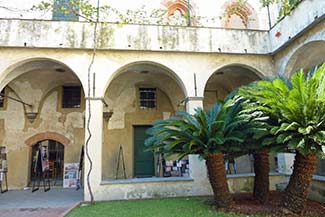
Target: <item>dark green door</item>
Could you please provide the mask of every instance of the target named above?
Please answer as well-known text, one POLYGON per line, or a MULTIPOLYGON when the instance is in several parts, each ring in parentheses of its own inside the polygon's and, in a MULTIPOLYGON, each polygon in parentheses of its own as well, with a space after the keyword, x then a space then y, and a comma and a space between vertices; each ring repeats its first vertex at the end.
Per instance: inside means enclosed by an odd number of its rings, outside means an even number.
POLYGON ((134 176, 137 177, 150 177, 154 176, 154 157, 152 152, 145 152, 144 150, 146 149, 144 145, 144 140, 149 137, 148 136, 145 131, 152 126, 134 126, 134 176))

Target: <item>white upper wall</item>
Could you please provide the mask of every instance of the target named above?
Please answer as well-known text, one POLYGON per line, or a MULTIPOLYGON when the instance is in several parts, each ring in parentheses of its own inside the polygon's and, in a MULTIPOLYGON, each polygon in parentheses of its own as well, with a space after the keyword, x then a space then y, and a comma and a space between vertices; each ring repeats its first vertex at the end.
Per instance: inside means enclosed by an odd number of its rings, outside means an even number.
MULTIPOLYGON (((192 16, 201 17, 198 22, 201 26, 220 27, 224 27, 225 19, 227 19, 225 13, 225 7, 233 2, 239 0, 190 0, 190 4, 192 5, 193 11, 192 16)), ((0 0, 0 18, 9 18, 32 19, 45 19, 47 20, 52 19, 52 11, 45 12, 33 11, 29 10, 35 5, 37 5, 44 0, 0 0)), ((177 1, 175 0, 143 0, 139 1, 129 0, 100 0, 100 6, 108 5, 116 9, 122 14, 126 15, 127 10, 135 11, 144 6, 146 11, 149 16, 151 12, 156 9, 167 9, 163 1, 177 1)), ((267 9, 262 7, 260 0, 247 0, 247 4, 253 9, 253 14, 256 14, 256 17, 250 15, 248 21, 255 24, 252 25, 248 25, 247 28, 258 29, 262 29, 264 30, 269 29, 269 22, 267 9)), ((270 9, 271 22, 274 24, 278 13, 277 6, 273 5, 270 9)), ((115 22, 117 18, 111 17, 107 18, 106 16, 105 20, 115 22)), ((89 0, 93 5, 97 5, 97 0, 89 0)), ((153 20, 153 24, 155 24, 153 20)))
MULTIPOLYGON (((280 21, 270 31, 242 30, 235 29, 186 27, 181 26, 133 25, 110 23, 100 23, 98 30, 98 36, 99 40, 98 47, 101 49, 120 50, 163 51, 192 52, 229 53, 244 54, 274 54, 294 40, 317 23, 323 23, 325 11, 324 0, 308 0, 301 3, 291 14, 280 21)), ((6 19, 0 19, 0 47, 24 47, 92 49, 93 24, 86 22, 47 21, 33 20, 6 19)), ((325 40, 324 36, 325 30, 317 28, 317 33, 313 31, 314 40, 325 40)))

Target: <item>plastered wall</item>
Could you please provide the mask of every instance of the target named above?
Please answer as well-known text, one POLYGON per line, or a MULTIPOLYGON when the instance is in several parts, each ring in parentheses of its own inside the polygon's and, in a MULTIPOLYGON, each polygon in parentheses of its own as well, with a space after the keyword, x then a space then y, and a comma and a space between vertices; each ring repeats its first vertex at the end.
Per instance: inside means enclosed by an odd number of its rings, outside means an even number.
POLYGON ((167 118, 170 116, 175 115, 175 111, 184 109, 180 103, 184 96, 181 89, 172 78, 165 74, 152 71, 148 72, 148 74, 139 74, 138 72, 131 71, 123 73, 112 81, 105 94, 105 100, 108 104, 106 110, 113 111, 113 114, 109 121, 104 121, 104 134, 102 175, 104 180, 115 179, 116 167, 120 145, 123 145, 123 152, 125 160, 127 177, 131 178, 133 177, 134 159, 134 138, 133 127, 139 125, 150 125, 156 120, 167 118), (150 87, 157 88, 156 96, 157 98, 157 107, 152 109, 141 109, 139 105, 139 87, 150 87), (160 82, 156 83, 158 79, 160 82))
MULTIPOLYGON (((63 136, 69 140, 69 144, 65 145, 64 163, 74 163, 79 161, 79 155, 81 146, 84 142, 84 129, 83 108, 70 110, 61 108, 61 101, 62 91, 60 83, 61 78, 53 72, 39 70, 25 73, 10 82, 6 88, 6 94, 11 97, 18 99, 33 105, 33 108, 26 108, 20 103, 7 98, 5 109, 0 110, 0 140, 2 146, 6 146, 8 153, 8 183, 10 189, 21 189, 29 184, 31 160, 32 160, 31 151, 32 151, 31 144, 26 144, 26 140, 33 136, 48 132, 53 132, 63 136), (39 113, 32 123, 26 117, 25 113, 30 111, 39 113)), ((70 83, 74 83, 76 79, 69 79, 68 75, 66 78, 70 83)), ((46 136, 40 136, 40 139, 54 139, 46 136)))

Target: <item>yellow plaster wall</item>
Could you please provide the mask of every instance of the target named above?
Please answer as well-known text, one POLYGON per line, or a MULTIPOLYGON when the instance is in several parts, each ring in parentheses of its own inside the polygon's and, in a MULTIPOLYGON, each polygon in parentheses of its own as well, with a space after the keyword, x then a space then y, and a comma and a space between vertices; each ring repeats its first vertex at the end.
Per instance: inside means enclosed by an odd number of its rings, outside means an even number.
POLYGON ((7 147, 8 169, 8 183, 10 189, 20 189, 27 186, 29 183, 31 160, 31 154, 32 148, 26 145, 25 141, 29 138, 39 133, 50 132, 54 132, 66 137, 70 140, 70 144, 65 147, 64 163, 75 163, 79 162, 80 149, 84 142, 84 125, 83 114, 84 106, 80 109, 65 110, 59 109, 61 103, 60 98, 61 90, 61 86, 53 73, 46 73, 46 79, 42 78, 35 78, 35 72, 31 72, 15 79, 9 83, 7 92, 9 96, 25 101, 25 102, 33 104, 33 108, 29 110, 21 104, 12 100, 6 100, 6 109, 0 111, 0 145, 7 147), (33 123, 29 122, 25 115, 25 111, 33 111, 38 112, 37 117, 33 123), (56 87, 50 86, 56 83, 56 87))
MULTIPOLYGON (((126 168, 127 178, 133 178, 133 150, 134 145, 133 140, 133 126, 138 125, 151 125, 154 121, 159 119, 163 119, 163 112, 170 112, 171 115, 174 115, 174 110, 167 95, 159 89, 157 88, 157 109, 140 109, 138 105, 137 94, 137 89, 138 88, 134 87, 131 95, 129 101, 128 111, 123 114, 119 113, 112 116, 111 119, 116 119, 121 118, 124 122, 123 127, 119 128, 111 129, 110 130, 106 121, 104 121, 104 134, 103 157, 103 168, 102 175, 104 180, 114 179, 115 177, 117 160, 118 159, 119 147, 121 145, 123 146, 123 150, 125 161, 126 168)), ((122 172, 120 167, 119 177, 122 177, 122 172)))

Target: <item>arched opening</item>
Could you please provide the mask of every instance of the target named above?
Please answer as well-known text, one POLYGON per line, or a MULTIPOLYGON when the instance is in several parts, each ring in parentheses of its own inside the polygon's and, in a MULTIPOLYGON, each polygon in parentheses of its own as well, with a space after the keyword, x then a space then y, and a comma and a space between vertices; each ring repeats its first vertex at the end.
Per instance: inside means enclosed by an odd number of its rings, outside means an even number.
MULTIPOLYGON (((259 73, 254 69, 248 66, 238 65, 235 64, 222 67, 213 73, 208 80, 205 87, 204 94, 204 99, 203 104, 205 111, 211 108, 213 104, 215 104, 218 99, 223 99, 229 94, 233 91, 242 86, 261 79, 260 73, 259 73)), ((238 158, 229 160, 230 161, 226 164, 227 174, 240 173, 253 173, 254 166, 253 165, 253 157, 249 155, 245 155, 238 158)), ((277 159, 275 155, 270 155, 270 159, 269 157, 271 167, 270 170, 272 171, 276 171, 277 163, 277 159)))
POLYGON ((54 140, 44 140, 38 142, 31 147, 31 159, 30 166, 31 164, 30 173, 30 187, 34 181, 37 181, 35 170, 40 147, 43 147, 46 152, 46 157, 48 161, 48 172, 51 183, 51 186, 63 186, 63 182, 64 162, 64 145, 54 140))
POLYGON ((64 148, 64 163, 79 163, 80 150, 84 142, 85 135, 84 124, 84 112, 85 102, 82 84, 77 74, 70 69, 66 64, 47 58, 32 59, 24 60, 10 67, 4 72, 0 85, 5 88, 5 102, 4 109, 0 109, 0 122, 3 133, 0 134, 0 141, 2 141, 2 145, 8 147, 8 159, 20 159, 18 164, 8 161, 9 168, 8 179, 9 187, 19 189, 27 186, 31 180, 31 146, 27 146, 21 141, 32 142, 27 145, 36 145, 39 141, 54 140, 63 144, 68 140, 70 144, 64 148), (60 138, 56 135, 62 135, 60 138))
POLYGON ((258 29, 258 19, 257 14, 253 7, 250 5, 245 1, 238 1, 232 0, 225 3, 223 7, 225 12, 224 16, 224 22, 223 26, 227 28, 246 29, 258 29))
POLYGON ((302 69, 306 72, 313 68, 313 67, 317 66, 321 64, 325 61, 325 55, 324 57, 325 49, 325 41, 315 41, 306 44, 301 47, 293 54, 288 62, 286 69, 286 72, 290 75, 301 69, 302 69))
POLYGON ((205 85, 203 106, 206 110, 210 109, 215 102, 219 99, 224 99, 227 95, 241 86, 248 84, 254 81, 260 80, 260 77, 257 71, 247 66, 237 65, 229 65, 221 68, 214 72, 210 77, 205 85))
MULTIPOLYGON (((195 17, 195 11, 193 5, 186 0, 175 0, 177 1, 169 0, 163 0, 163 4, 167 9, 167 19, 169 24, 174 25, 184 25, 188 23, 188 15, 189 13, 191 17, 195 17)), ((197 21, 192 18, 191 19, 191 24, 194 25, 198 25, 197 21)))
MULTIPOLYGON (((159 159, 150 152, 145 152, 144 141, 148 136, 145 131, 157 120, 171 117, 176 111, 185 109, 183 102, 186 95, 183 90, 182 84, 174 77, 177 75, 165 67, 159 64, 151 62, 136 62, 121 68, 112 80, 106 90, 104 97, 105 101, 108 105, 104 110, 110 114, 110 118, 104 121, 104 129, 103 162, 102 180, 111 180, 117 178, 136 178, 177 175, 175 173, 163 174, 162 167, 158 166, 160 164, 159 159), (121 157, 120 146, 123 149, 124 163, 121 157), (124 177, 123 164, 125 164, 125 169, 126 177, 124 177), (118 163, 120 167, 118 171, 117 167, 118 163)), ((176 158, 165 159, 173 164, 176 158)))

